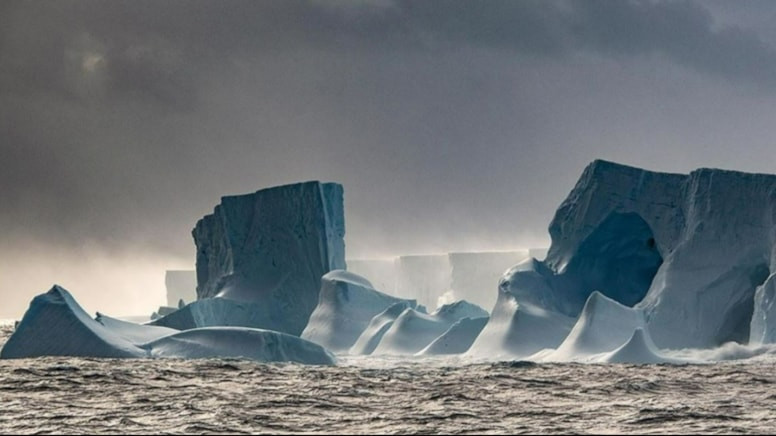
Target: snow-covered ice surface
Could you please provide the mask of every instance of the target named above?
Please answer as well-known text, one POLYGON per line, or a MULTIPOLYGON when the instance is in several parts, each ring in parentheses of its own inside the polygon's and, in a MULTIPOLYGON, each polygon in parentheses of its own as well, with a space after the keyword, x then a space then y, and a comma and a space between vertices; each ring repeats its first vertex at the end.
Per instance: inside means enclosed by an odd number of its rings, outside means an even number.
POLYGON ((407 309, 416 309, 422 312, 424 308, 414 308, 407 299, 394 304, 372 318, 372 319, 351 348, 349 354, 356 355, 368 355, 374 352, 385 334, 391 327, 398 317, 407 309))
POLYGON ((91 358, 135 358, 160 357, 193 358, 239 357, 267 362, 289 361, 311 364, 335 364, 335 358, 321 346, 291 335, 272 331, 237 327, 216 327, 196 329, 180 332, 164 327, 134 324, 98 314, 97 319, 92 319, 66 290, 55 285, 49 292, 36 296, 18 326, 0 350, 0 359, 14 359, 50 356, 75 356, 91 358))
POLYGON ((453 324, 450 328, 424 348, 416 354, 423 356, 451 354, 464 354, 470 347, 487 323, 489 319, 488 317, 481 317, 471 318, 467 317, 459 320, 453 324))
POLYGON ((374 317, 393 305, 402 301, 407 301, 409 307, 417 307, 415 300, 403 300, 380 292, 374 288, 369 280, 354 273, 342 270, 335 270, 328 273, 321 278, 321 287, 318 305, 312 314, 306 328, 302 333, 301 337, 321 345, 334 352, 344 352, 350 349, 374 317))
MULTIPOLYGON (((770 433, 776 424, 774 388, 776 384, 776 360, 773 355, 763 355, 754 360, 703 365, 630 365, 534 364, 526 362, 475 363, 459 357, 391 358, 370 356, 341 358, 338 366, 307 366, 295 364, 265 364, 239 359, 91 359, 58 357, 0 360, 0 434, 62 433, 193 434, 232 433, 493 433, 504 434, 527 433, 770 433)), ((12 328, 0 327, 0 346, 5 341, 12 328)))
POLYGON ((460 301, 439 307, 432 315, 410 308, 405 309, 395 320, 383 335, 373 354, 411 355, 419 352, 450 329, 455 323, 464 318, 479 318, 488 316, 487 312, 478 306, 464 301, 460 301))

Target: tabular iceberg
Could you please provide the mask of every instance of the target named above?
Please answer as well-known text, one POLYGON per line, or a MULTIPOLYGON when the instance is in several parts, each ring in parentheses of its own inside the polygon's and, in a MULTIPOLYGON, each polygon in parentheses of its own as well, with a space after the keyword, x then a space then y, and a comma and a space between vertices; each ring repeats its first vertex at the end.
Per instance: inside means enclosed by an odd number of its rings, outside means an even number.
POLYGON ((296 335, 301 334, 317 304, 321 276, 334 269, 345 269, 343 190, 340 184, 313 181, 264 189, 248 195, 223 197, 213 213, 200 219, 192 233, 197 247, 196 269, 197 273, 197 295, 200 300, 217 297, 260 305, 266 308, 260 312, 275 316, 264 325, 260 323, 253 326, 272 329, 296 335))
POLYGON ((569 317, 577 317, 589 296, 596 291, 624 305, 636 307, 643 312, 646 325, 644 331, 661 348, 708 348, 730 341, 746 343, 749 338, 756 290, 776 267, 776 176, 711 169, 699 169, 687 175, 653 172, 599 160, 589 165, 574 188, 558 210, 549 228, 552 243, 545 261, 505 277, 501 285, 520 304, 526 303, 569 317))
POLYGON ((419 303, 431 307, 436 307, 459 300, 466 300, 485 308, 492 308, 496 300, 492 287, 507 269, 528 257, 529 250, 514 250, 510 251, 454 252, 443 254, 399 256, 395 260, 396 294, 408 298, 417 298, 419 303))
POLYGON ((267 362, 294 362, 312 364, 334 364, 334 357, 321 346, 291 335, 264 330, 245 328, 204 328, 181 332, 161 327, 140 325, 122 321, 99 314, 96 320, 91 318, 65 289, 55 285, 50 291, 34 298, 28 310, 14 332, 0 351, 0 359, 58 356, 117 358, 137 358, 160 357, 191 358, 241 357, 267 362))
POLYGON ((23 358, 47 356, 79 356, 113 358, 146 357, 145 351, 118 333, 104 326, 90 317, 64 288, 55 285, 48 292, 35 297, 17 327, 0 352, 0 358, 23 358))
POLYGON ((375 316, 379 314, 389 307, 401 301, 406 301, 409 308, 417 305, 414 300, 404 300, 384 294, 376 290, 368 280, 356 274, 341 270, 336 270, 328 273, 322 277, 319 304, 313 312, 307 326, 300 337, 321 345, 334 352, 345 352, 350 349, 375 316))

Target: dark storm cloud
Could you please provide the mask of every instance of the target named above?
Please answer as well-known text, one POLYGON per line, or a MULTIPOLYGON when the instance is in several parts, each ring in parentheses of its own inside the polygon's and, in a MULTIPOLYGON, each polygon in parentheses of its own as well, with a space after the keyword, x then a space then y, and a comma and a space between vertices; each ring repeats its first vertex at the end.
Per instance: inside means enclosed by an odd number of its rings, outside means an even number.
POLYGON ((776 66, 776 52, 753 33, 737 27, 715 28, 711 14, 699 4, 686 1, 509 1, 430 1, 316 2, 287 0, 254 2, 106 2, 87 1, 47 3, 7 2, 3 3, 1 87, 4 91, 28 92, 32 89, 74 97, 117 99, 141 98, 181 108, 194 104, 198 84, 195 77, 216 63, 240 56, 259 58, 270 53, 305 48, 332 50, 452 50, 464 45, 502 49, 514 53, 554 56, 586 49, 604 55, 663 55, 680 64, 711 74, 773 85, 776 66), (84 68, 92 68, 100 83, 84 84, 81 76, 84 68))
MULTIPOLYGON (((197 218, 210 211, 221 195, 245 192, 276 184, 319 178, 345 183, 349 252, 361 255, 477 248, 505 248, 545 241, 547 221, 586 163, 598 157, 631 159, 628 163, 660 169, 685 170, 693 166, 732 162, 742 169, 762 169, 773 148, 769 143, 776 58, 772 45, 735 18, 720 22, 699 2, 572 1, 213 1, 3 1, 0 9, 0 294, 27 279, 10 277, 14 263, 45 263, 47 247, 56 247, 60 261, 81 246, 122 251, 122 262, 142 252, 192 259, 193 246, 189 232, 197 218), (758 149, 745 155, 729 149, 741 143, 753 143, 758 149)), ((775 9, 765 2, 750 9, 775 9)))

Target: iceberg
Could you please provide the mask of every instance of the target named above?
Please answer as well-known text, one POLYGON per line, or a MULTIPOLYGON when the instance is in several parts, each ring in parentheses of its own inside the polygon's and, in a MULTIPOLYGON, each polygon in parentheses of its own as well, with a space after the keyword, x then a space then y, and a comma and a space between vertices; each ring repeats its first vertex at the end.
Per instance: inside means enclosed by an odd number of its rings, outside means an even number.
POLYGON ((88 315, 64 288, 55 285, 48 292, 35 297, 17 327, 0 352, 0 359, 50 356, 77 356, 115 358, 146 357, 146 352, 122 336, 99 323, 88 315))
MULTIPOLYGON (((510 251, 456 252, 441 254, 398 256, 395 261, 395 294, 407 298, 417 298, 418 302, 429 307, 437 307, 447 303, 462 300, 469 301, 482 307, 493 307, 497 298, 491 290, 492 284, 497 283, 503 273, 517 263, 526 259, 530 250, 514 250, 510 251)), ((372 278, 367 274, 363 274, 367 277, 372 278)))
POLYGON ((321 280, 321 287, 318 305, 311 315, 309 322, 301 337, 321 345, 334 352, 347 352, 353 345, 375 316, 379 314, 389 307, 401 301, 407 301, 409 307, 417 307, 415 300, 402 300, 377 291, 367 279, 351 272, 340 270, 334 270, 323 276, 321 280))
POLYGON ((394 304, 372 318, 367 326, 350 349, 349 354, 356 355, 367 355, 372 354, 379 344, 384 335, 402 313, 408 309, 415 309, 422 313, 426 310, 421 306, 415 308, 410 302, 414 300, 403 300, 394 304))
MULTIPOLYGON (((343 190, 340 184, 313 181, 264 189, 251 194, 223 197, 213 213, 200 219, 192 233, 197 249, 196 267, 198 300, 222 298, 262 306, 261 314, 270 317, 265 324, 257 322, 255 326, 297 335, 301 334, 317 304, 321 277, 333 269, 345 269, 343 190)), ((226 312, 226 317, 216 324, 225 325, 231 315, 226 312)))
POLYGON ((772 274, 765 282, 762 286, 758 287, 755 293, 754 302, 753 314, 750 326, 750 345, 759 345, 776 343, 776 274, 772 274))
POLYGON ((488 322, 467 353, 469 356, 493 359, 525 359, 545 349, 553 349, 559 346, 574 326, 574 318, 568 317, 560 313, 545 309, 541 305, 529 302, 519 303, 517 297, 508 290, 512 279, 517 274, 523 279, 530 278, 530 275, 523 274, 525 267, 531 268, 534 260, 529 260, 507 272, 500 282, 498 299, 488 322))
POLYGON ((659 351, 644 329, 637 327, 628 341, 621 346, 611 352, 604 355, 599 363, 643 364, 678 363, 684 363, 678 360, 666 357, 661 355, 659 351))
POLYGON ((487 312, 477 306, 464 301, 454 303, 442 306, 432 314, 426 314, 411 308, 405 309, 392 324, 383 335, 373 354, 410 355, 416 354, 445 332, 458 321, 464 318, 473 318, 488 317, 487 312))
POLYGON ((484 308, 493 308, 498 297, 493 291, 493 286, 498 283, 503 274, 513 266, 528 258, 529 250, 515 250, 513 251, 472 252, 454 252, 448 254, 451 269, 450 288, 454 300, 465 300, 484 308))
POLYGON ((135 345, 140 345, 173 334, 178 333, 178 330, 159 326, 139 324, 118 319, 107 316, 98 312, 95 321, 103 326, 109 331, 135 345))
POLYGON ((558 348, 544 360, 557 361, 566 361, 583 360, 591 356, 612 351, 624 344, 630 339, 634 331, 647 328, 643 314, 639 309, 634 309, 621 304, 596 291, 591 294, 579 318, 571 331, 558 348))
POLYGON ((34 298, 23 318, 0 352, 0 358, 6 359, 54 356, 115 358, 144 358, 155 357, 200 358, 239 357, 266 362, 293 362, 313 364, 334 364, 334 357, 321 346, 294 336, 272 331, 244 328, 224 327, 196 329, 180 332, 167 328, 135 324, 98 314, 97 319, 92 319, 66 290, 56 284, 51 290, 34 298))
POLYGON ((429 355, 463 354, 469 349, 487 323, 489 318, 483 317, 471 318, 467 317, 457 321, 445 332, 416 354, 420 356, 429 355))
POLYGON ((175 358, 243 358, 266 362, 291 362, 315 365, 333 365, 336 359, 324 348, 316 344, 288 334, 266 330, 234 327, 212 327, 184 331, 158 339, 142 346, 152 357, 175 358))
POLYGON ((589 296, 595 291, 625 306, 637 308, 643 312, 646 325, 644 331, 661 348, 709 348, 731 341, 748 343, 757 290, 774 271, 776 261, 776 176, 712 169, 698 169, 686 175, 653 172, 597 159, 586 168, 576 185, 558 209, 549 227, 552 244, 544 261, 537 261, 509 276, 506 291, 515 297, 517 303, 534 305, 547 311, 574 318, 579 316, 589 296))
POLYGON ((450 290, 451 265, 447 254, 439 254, 437 255, 412 255, 396 257, 396 295, 402 298, 416 299, 418 303, 430 308, 437 308, 438 298, 450 290))

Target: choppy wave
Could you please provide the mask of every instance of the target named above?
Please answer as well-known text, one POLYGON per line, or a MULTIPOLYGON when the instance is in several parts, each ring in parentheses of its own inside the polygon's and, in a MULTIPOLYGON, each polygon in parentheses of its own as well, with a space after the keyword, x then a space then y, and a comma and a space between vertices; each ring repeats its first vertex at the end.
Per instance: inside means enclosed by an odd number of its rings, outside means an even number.
MULTIPOLYGON (((776 372, 773 359, 702 365, 617 365, 537 364, 528 362, 468 363, 453 358, 422 360, 344 358, 338 367, 313 367, 297 365, 269 365, 241 360, 131 360, 60 358, 0 361, 0 433, 283 433, 549 433, 707 433, 770 432, 776 424, 776 372)), ((5 326, 0 344, 10 331, 5 326)))

